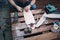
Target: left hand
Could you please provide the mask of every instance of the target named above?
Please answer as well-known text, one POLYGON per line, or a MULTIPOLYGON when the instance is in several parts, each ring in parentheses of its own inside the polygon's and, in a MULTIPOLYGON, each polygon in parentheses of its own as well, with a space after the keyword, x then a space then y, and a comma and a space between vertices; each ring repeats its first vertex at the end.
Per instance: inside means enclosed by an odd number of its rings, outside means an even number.
POLYGON ((28 11, 29 10, 30 10, 31 5, 26 6, 24 9, 27 13, 28 11))

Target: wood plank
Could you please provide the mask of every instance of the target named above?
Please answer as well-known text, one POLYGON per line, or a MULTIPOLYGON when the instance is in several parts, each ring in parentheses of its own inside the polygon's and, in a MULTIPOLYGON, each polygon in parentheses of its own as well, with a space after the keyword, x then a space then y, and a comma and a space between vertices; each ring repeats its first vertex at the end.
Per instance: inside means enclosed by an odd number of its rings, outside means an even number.
POLYGON ((16 30, 17 27, 18 31, 20 29, 26 28, 27 27, 25 23, 14 23, 16 24, 12 24, 12 30, 16 30))
MULTIPOLYGON (((33 15, 34 14, 38 14, 43 13, 42 9, 38 9, 36 10, 32 10, 33 15)), ((18 16, 23 16, 23 13, 22 12, 18 12, 18 16)), ((14 13, 10 13, 11 17, 15 16, 14 15, 14 13)))
MULTIPOLYGON (((12 28, 15 29, 15 27, 18 27, 20 29, 26 28, 25 27, 27 27, 25 23, 20 23, 20 22, 19 23, 16 23, 14 24, 12 23, 12 28), (20 28, 19 27, 20 27, 20 28)), ((48 21, 48 24, 51 23, 51 21, 48 21)), ((49 26, 49 25, 48 25, 49 26)))
POLYGON ((38 33, 43 33, 45 31, 49 31, 51 28, 51 26, 47 27, 46 26, 42 27, 41 25, 41 27, 37 29, 33 29, 31 34, 25 34, 24 36, 28 35, 32 35, 38 33))
MULTIPOLYGON (((33 29, 31 34, 24 34, 24 32, 22 31, 19 32, 20 34, 22 33, 25 36, 25 35, 31 35, 39 32, 44 32, 44 31, 47 31, 51 29, 51 26, 47 27, 46 26, 43 27, 43 26, 37 29, 33 29), (21 32, 21 33, 20 32, 21 32)), ((17 37, 16 32, 15 31, 16 29, 15 30, 12 30, 13 34, 14 37, 17 37)), ((18 29, 19 30, 19 29, 18 29)))
MULTIPOLYGON (((37 20, 43 15, 36 15, 35 14, 34 19, 38 19, 37 20)), ((23 16, 22 18, 18 18, 18 22, 25 21, 23 16)), ((11 18, 11 22, 13 22, 13 18, 11 18)))
POLYGON ((48 32, 50 33, 45 33, 37 36, 26 38, 24 39, 27 40, 51 40, 57 38, 57 34, 56 33, 48 32))
MULTIPOLYGON (((27 27, 26 26, 26 24, 25 23, 21 23, 19 22, 19 23, 17 23, 13 24, 12 22, 12 27, 14 30, 16 26, 19 25, 19 24, 20 23, 20 25, 22 29, 23 28, 27 27), (25 27, 24 27, 24 26, 25 26, 25 27)), ((48 23, 51 23, 53 21, 49 19, 48 18, 48 23)), ((18 19, 22 21, 24 19, 22 18, 20 19, 18 19)))

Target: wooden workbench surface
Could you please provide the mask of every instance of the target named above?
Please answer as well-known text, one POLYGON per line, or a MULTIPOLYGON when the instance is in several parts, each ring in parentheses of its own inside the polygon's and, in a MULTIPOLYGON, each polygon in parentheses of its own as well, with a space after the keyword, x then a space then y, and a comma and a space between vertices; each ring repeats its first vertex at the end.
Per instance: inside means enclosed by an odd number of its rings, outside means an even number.
MULTIPOLYGON (((37 33, 43 33, 38 35, 32 36, 31 37, 28 37, 21 40, 51 40, 51 39, 54 39, 57 38, 57 35, 59 35, 57 33, 49 32, 49 30, 51 30, 51 27, 53 27, 52 25, 48 25, 47 27, 46 25, 43 25, 41 27, 37 29, 34 29, 32 30, 32 33, 29 34, 24 34, 24 31, 20 31, 19 33, 22 33, 23 36, 26 37, 27 36, 33 35, 37 33), (46 31, 47 31, 47 32, 46 31), (46 32, 46 33, 45 32, 46 32)), ((14 24, 12 23, 12 35, 13 35, 13 38, 17 38, 18 36, 17 37, 16 30, 20 30, 25 28, 28 27, 26 25, 25 22, 22 23, 19 23, 21 22, 24 21, 24 16, 23 16, 23 13, 21 12, 18 13, 19 18, 18 18, 18 23, 15 23, 14 24), (16 29, 16 28, 18 28, 16 29)), ((33 13, 35 19, 37 19, 36 22, 40 19, 40 17, 43 15, 39 13, 42 13, 42 10, 40 9, 39 10, 32 10, 32 13, 33 13)), ((11 19, 13 19, 14 13, 11 13, 11 19)), ((20 39, 19 37, 18 39, 20 39)), ((48 21, 51 22, 51 21, 48 21)), ((21 34, 20 35, 21 36, 21 34)))
POLYGON ((57 38, 57 34, 56 33, 48 32, 50 33, 46 33, 39 35, 33 37, 25 38, 25 40, 49 40, 56 39, 57 38))

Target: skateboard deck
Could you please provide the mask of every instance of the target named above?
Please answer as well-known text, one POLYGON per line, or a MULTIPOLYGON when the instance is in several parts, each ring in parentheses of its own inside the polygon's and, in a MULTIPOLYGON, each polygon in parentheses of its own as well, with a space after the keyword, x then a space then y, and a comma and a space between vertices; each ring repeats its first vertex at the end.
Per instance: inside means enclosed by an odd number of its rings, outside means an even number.
MULTIPOLYGON (((23 10, 25 22, 28 27, 30 27, 30 24, 34 24, 33 25, 36 23, 32 13, 30 9, 28 12, 24 11, 23 10)), ((34 29, 33 27, 32 29, 34 29)))
POLYGON ((44 13, 43 15, 37 23, 36 26, 37 27, 41 26, 46 19, 47 18, 60 18, 60 14, 50 14, 44 13))
POLYGON ((46 19, 45 15, 47 14, 45 12, 43 15, 37 23, 36 26, 37 27, 41 26, 46 19))
POLYGON ((52 18, 60 18, 60 14, 46 14, 45 17, 52 18))

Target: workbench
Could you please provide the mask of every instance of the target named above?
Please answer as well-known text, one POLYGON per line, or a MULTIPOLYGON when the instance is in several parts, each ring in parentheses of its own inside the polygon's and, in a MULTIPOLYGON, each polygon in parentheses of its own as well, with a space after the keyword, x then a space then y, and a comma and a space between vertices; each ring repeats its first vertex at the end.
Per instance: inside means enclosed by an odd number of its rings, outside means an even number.
MULTIPOLYGON (((15 40, 19 39, 18 40, 20 39, 23 40, 51 40, 57 38, 58 38, 58 34, 56 33, 51 32, 51 28, 53 27, 52 23, 51 25, 43 25, 38 28, 32 30, 32 33, 26 34, 25 35, 23 30, 25 30, 23 29, 27 27, 25 23, 23 13, 21 12, 18 13, 18 22, 17 23, 13 23, 14 13, 13 11, 12 13, 9 14, 11 14, 11 18, 12 30, 13 39, 15 40), (18 33, 16 33, 16 30, 21 31, 18 33), (16 35, 19 34, 18 36, 16 35)), ((37 21, 35 22, 39 21, 40 17, 42 16, 44 11, 41 10, 43 9, 39 9, 35 10, 32 10, 33 15, 35 20, 37 21)), ((50 18, 49 20, 48 18, 50 24, 51 21, 50 18)))

